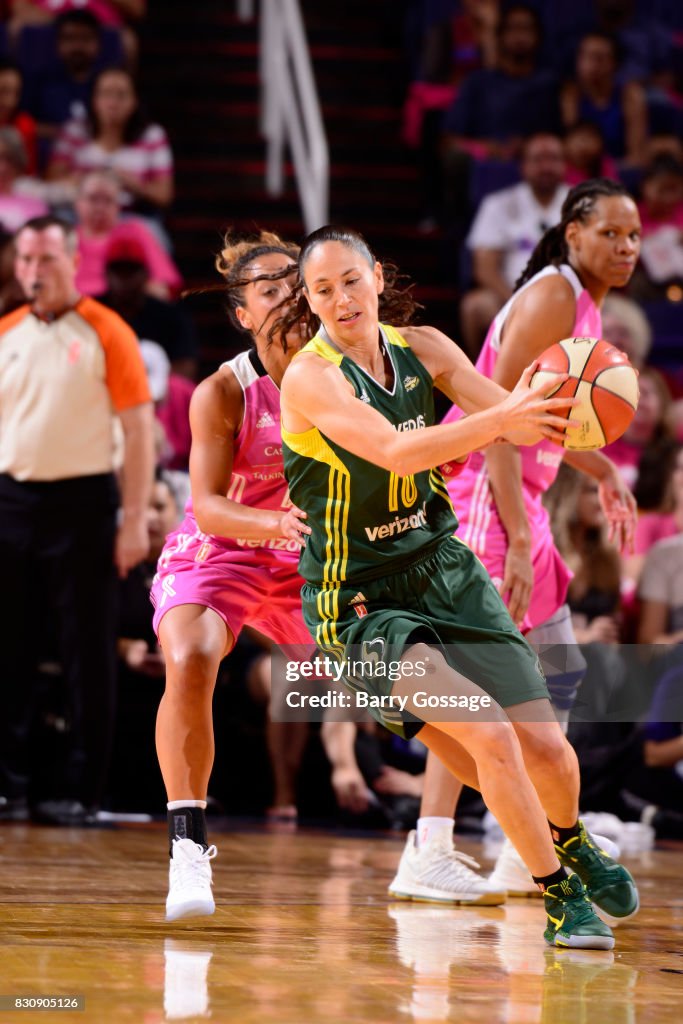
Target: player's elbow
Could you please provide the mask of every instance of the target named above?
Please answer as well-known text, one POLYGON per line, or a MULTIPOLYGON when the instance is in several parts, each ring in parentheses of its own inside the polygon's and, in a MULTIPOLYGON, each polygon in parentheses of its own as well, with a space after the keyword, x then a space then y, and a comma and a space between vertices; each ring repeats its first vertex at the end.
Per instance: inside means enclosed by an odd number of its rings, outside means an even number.
POLYGON ((407 476, 415 471, 413 464, 414 462, 402 443, 401 435, 397 433, 397 438, 387 445, 381 465, 385 469, 399 477, 407 476))
POLYGON ((204 533, 210 533, 215 532, 211 529, 212 521, 212 517, 210 511, 205 502, 200 499, 194 499, 192 509, 195 520, 200 530, 204 533))

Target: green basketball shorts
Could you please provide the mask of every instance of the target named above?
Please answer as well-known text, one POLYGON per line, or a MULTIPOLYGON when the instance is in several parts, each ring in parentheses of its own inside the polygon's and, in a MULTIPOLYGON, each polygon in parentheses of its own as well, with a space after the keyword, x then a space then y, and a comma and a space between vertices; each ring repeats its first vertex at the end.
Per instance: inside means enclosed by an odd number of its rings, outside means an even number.
MULTIPOLYGON (((358 664, 358 659, 396 665, 407 648, 420 641, 439 649, 452 667, 484 690, 503 708, 541 698, 549 699, 547 685, 536 654, 517 629, 484 566, 464 543, 452 536, 409 565, 384 578, 363 582, 321 586, 305 583, 302 589, 303 616, 320 649, 339 660, 358 664)), ((370 704, 368 709, 379 722, 404 737, 415 735, 424 723, 409 713, 370 704)), ((389 698, 395 678, 387 669, 386 674, 347 674, 344 681, 351 690, 364 690, 374 697, 389 698)), ((429 690, 429 676, 425 677, 423 689, 429 690)))

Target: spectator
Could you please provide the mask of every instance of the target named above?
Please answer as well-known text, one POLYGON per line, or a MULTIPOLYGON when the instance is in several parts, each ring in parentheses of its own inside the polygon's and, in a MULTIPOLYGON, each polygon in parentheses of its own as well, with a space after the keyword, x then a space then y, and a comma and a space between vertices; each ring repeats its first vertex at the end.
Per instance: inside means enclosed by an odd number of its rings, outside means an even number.
MULTIPOLYGON (((652 653, 662 658, 675 647, 683 642, 683 536, 679 534, 656 542, 647 554, 638 589, 641 605, 638 642, 661 648, 652 653)), ((672 661, 661 662, 669 668, 672 661)), ((681 662, 677 654, 673 661, 681 662)))
POLYGON ((672 133, 659 132, 651 134, 647 141, 645 152, 645 163, 648 167, 661 157, 670 157, 679 163, 683 161, 683 142, 678 134, 672 133))
POLYGON ((670 30, 647 3, 642 10, 636 11, 636 0, 595 0, 595 27, 597 31, 615 38, 623 55, 620 68, 620 77, 622 81, 650 82, 665 74, 671 66, 672 43, 670 30))
POLYGON ((450 107, 464 78, 481 67, 494 67, 496 51, 496 28, 499 16, 499 0, 454 0, 451 10, 441 9, 436 18, 425 26, 422 36, 416 79, 410 83, 405 105, 402 136, 406 144, 418 150, 423 212, 422 230, 435 228, 442 215, 443 189, 439 151, 440 134, 444 111, 450 107))
POLYGON ((605 299, 602 310, 602 337, 627 355, 633 366, 639 371, 645 366, 652 344, 652 330, 646 316, 639 305, 622 295, 610 294, 605 299))
POLYGON ((156 342, 142 339, 140 345, 154 403, 156 418, 163 431, 163 441, 158 461, 168 469, 187 473, 189 469, 189 457, 192 437, 190 428, 189 413, 190 402, 195 384, 181 375, 171 372, 171 364, 163 348, 156 342))
POLYGON ((14 275, 14 238, 12 234, 0 234, 0 318, 25 303, 25 296, 14 275))
POLYGON ((640 263, 629 290, 632 295, 642 301, 666 299, 668 290, 672 285, 680 287, 683 283, 683 164, 670 156, 661 156, 654 160, 643 176, 641 188, 642 200, 639 206, 643 231, 643 240, 640 263))
POLYGON ((562 144, 558 136, 539 132, 528 138, 523 145, 520 168, 523 179, 520 183, 490 194, 484 198, 471 227, 466 243, 473 255, 473 276, 477 288, 464 296, 461 307, 461 325, 463 344, 470 357, 476 358, 490 323, 498 311, 511 296, 515 283, 544 232, 561 219, 561 208, 568 189, 563 183, 564 167, 562 144))
POLYGON ((69 693, 73 742, 72 793, 35 811, 41 820, 59 824, 82 824, 92 819, 101 798, 108 770, 115 691, 116 568, 122 577, 147 554, 145 518, 152 473, 152 411, 144 368, 135 336, 121 320, 92 299, 79 297, 75 284, 76 244, 74 231, 54 217, 30 220, 17 234, 15 272, 29 302, 0 320, 0 349, 4 369, 0 382, 0 405, 3 429, 0 438, 0 556, 3 568, 3 642, 0 648, 0 816, 27 816, 27 750, 32 704, 31 682, 36 639, 31 635, 36 594, 58 621, 62 663, 69 693), (114 417, 118 415, 124 436, 121 512, 114 470, 114 417))
POLYGON ((575 80, 565 83, 561 93, 562 120, 567 129, 582 121, 592 122, 600 128, 607 153, 615 159, 621 159, 634 166, 642 162, 647 129, 647 117, 645 95, 641 85, 633 80, 619 85, 617 44, 613 38, 599 32, 591 32, 581 39, 576 60, 575 80))
POLYGON ((52 143, 57 136, 62 125, 71 120, 85 120, 102 45, 100 22, 89 10, 74 9, 59 15, 56 24, 56 61, 53 67, 28 79, 26 86, 26 106, 37 122, 38 137, 44 142, 41 146, 41 163, 46 162, 52 143))
POLYGON ((322 744, 331 766, 331 783, 337 803, 342 813, 359 825, 359 818, 374 827, 414 828, 419 815, 420 801, 423 792, 426 749, 421 747, 423 754, 414 772, 389 764, 385 759, 387 752, 380 740, 383 730, 370 719, 359 722, 336 720, 331 716, 323 722, 321 733, 322 744))
POLYGON ((135 260, 142 259, 148 271, 147 292, 163 300, 177 297, 182 281, 179 271, 164 248, 143 221, 136 218, 120 219, 119 186, 116 176, 110 171, 96 171, 85 176, 80 184, 76 203, 79 258, 77 285, 82 294, 98 295, 106 290, 105 261, 126 258, 135 260))
POLYGON ((603 451, 617 466, 625 482, 631 490, 635 491, 639 475, 639 465, 644 455, 656 451, 661 445, 668 446, 673 439, 672 414, 672 399, 667 383, 659 371, 652 367, 644 367, 640 373, 639 380, 640 397, 638 407, 631 423, 621 438, 605 447, 603 451))
POLYGON ((665 476, 664 497, 660 507, 650 511, 644 512, 640 515, 636 529, 634 541, 634 552, 626 559, 625 573, 634 586, 638 583, 645 558, 650 549, 659 541, 683 532, 683 447, 679 445, 671 446, 669 461, 665 476))
POLYGON ((143 18, 146 8, 146 0, 12 0, 12 16, 8 24, 8 30, 12 38, 16 38, 24 27, 50 24, 58 16, 73 13, 86 13, 103 25, 119 30, 128 61, 133 66, 137 57, 138 49, 137 38, 131 24, 143 18))
POLYGON ((46 214, 49 210, 42 200, 29 194, 23 194, 21 188, 21 180, 27 169, 27 159, 23 139, 15 127, 0 127, 0 225, 3 231, 13 235, 28 219, 46 214))
POLYGON ((683 230, 683 163, 671 156, 661 155, 652 162, 643 175, 641 186, 642 201, 639 205, 644 238, 653 234, 663 227, 670 226, 683 230))
POLYGON ((14 127, 20 134, 24 143, 26 154, 27 170, 29 174, 35 174, 37 170, 37 144, 36 125, 33 116, 19 109, 22 91, 22 75, 17 65, 4 58, 0 58, 0 126, 14 127))
POLYGON ((131 245, 129 241, 119 243, 116 239, 105 257, 105 271, 107 290, 99 297, 103 303, 116 311, 133 329, 138 337, 158 342, 165 351, 171 363, 173 372, 194 380, 196 376, 198 348, 193 322, 181 305, 165 302, 147 293, 149 274, 144 252, 139 244, 131 245))
POLYGON ((123 190, 123 206, 128 210, 155 216, 172 202, 173 194, 173 160, 166 133, 160 125, 148 122, 143 113, 132 76, 124 69, 104 69, 95 79, 86 123, 77 119, 67 123, 57 139, 47 177, 53 180, 70 179, 77 184, 87 172, 109 168, 116 175, 123 190))
MULTIPOLYGON (((662 674, 657 682, 644 731, 642 755, 643 763, 628 781, 629 791, 645 803, 641 811, 641 819, 654 827, 657 837, 683 839, 683 670, 678 657, 673 666, 662 674)), ((675 560, 678 572, 682 564, 678 554, 675 560)))
POLYGON ((607 543, 607 521, 600 502, 598 482, 563 464, 554 483, 545 496, 544 503, 549 510, 554 539, 561 554, 573 574, 566 599, 571 610, 576 640, 580 644, 617 642, 619 636, 618 615, 620 599, 620 560, 616 548, 607 543))
POLYGON ((462 196, 468 193, 470 158, 508 160, 518 156, 522 139, 536 132, 556 132, 559 127, 559 112, 556 96, 556 83, 552 73, 537 68, 537 58, 541 41, 541 28, 538 15, 534 9, 519 3, 504 10, 498 28, 498 54, 495 67, 477 70, 464 80, 452 105, 446 113, 444 123, 444 170, 450 195, 451 207, 456 217, 464 215, 462 196))
POLYGON ((589 121, 577 121, 566 130, 564 139, 566 168, 565 173, 565 181, 572 187, 579 183, 592 178, 603 177, 618 179, 617 165, 613 159, 606 154, 603 135, 598 125, 589 121))

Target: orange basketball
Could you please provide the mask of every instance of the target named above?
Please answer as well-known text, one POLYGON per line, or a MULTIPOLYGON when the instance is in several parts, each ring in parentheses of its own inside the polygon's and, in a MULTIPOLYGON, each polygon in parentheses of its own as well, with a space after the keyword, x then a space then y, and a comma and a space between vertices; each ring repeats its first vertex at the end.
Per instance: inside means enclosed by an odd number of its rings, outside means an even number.
POLYGON ((579 451, 597 449, 614 441, 622 435, 630 423, 637 407, 639 395, 637 374, 625 354, 604 340, 587 337, 575 337, 562 340, 546 349, 538 359, 538 368, 532 377, 531 386, 548 383, 559 374, 570 374, 569 380, 558 385, 547 397, 569 396, 578 398, 580 403, 570 409, 567 417, 581 422, 578 427, 570 427, 565 433, 564 448, 579 451))

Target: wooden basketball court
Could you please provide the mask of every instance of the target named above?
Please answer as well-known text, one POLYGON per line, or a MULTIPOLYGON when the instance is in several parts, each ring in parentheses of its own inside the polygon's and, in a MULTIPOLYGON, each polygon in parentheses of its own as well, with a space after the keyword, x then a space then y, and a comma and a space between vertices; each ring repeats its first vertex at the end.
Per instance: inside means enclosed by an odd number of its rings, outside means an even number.
MULTIPOLYGON (((614 953, 553 950, 544 945, 542 904, 537 900, 511 900, 502 908, 463 908, 390 901, 385 893, 402 848, 402 836, 344 837, 312 830, 211 833, 220 853, 213 863, 217 911, 213 917, 172 925, 164 923, 167 865, 164 826, 120 827, 109 830, 50 829, 18 824, 0 826, 1 905, 0 965, 0 1022, 93 1022, 238 1021, 242 1024, 325 1024, 453 1021, 482 1024, 665 1024, 680 1021, 683 1010, 683 845, 672 843, 625 860, 640 884, 642 909, 634 921, 617 929, 614 953), (84 1010, 11 1009, 8 997, 82 997, 84 1010)), ((458 846, 482 860, 480 844, 464 841, 458 846)))

